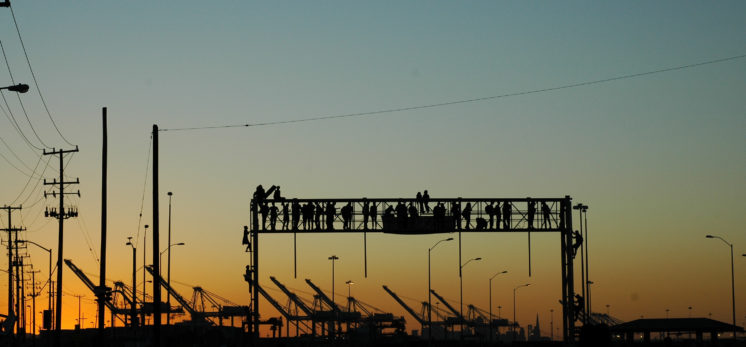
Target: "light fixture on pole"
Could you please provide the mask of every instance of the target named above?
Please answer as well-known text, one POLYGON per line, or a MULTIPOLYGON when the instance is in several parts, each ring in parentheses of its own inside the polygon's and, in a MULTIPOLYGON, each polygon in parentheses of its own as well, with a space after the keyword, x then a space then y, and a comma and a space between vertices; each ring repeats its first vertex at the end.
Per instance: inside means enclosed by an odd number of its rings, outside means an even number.
POLYGON ((28 92, 29 88, 29 86, 25 84, 22 84, 18 83, 20 84, 4 87, 0 87, 0 90, 7 89, 7 90, 19 93, 24 93, 28 92))
MULTIPOLYGON (((49 261, 48 282, 49 288, 48 309, 50 316, 52 311, 51 305, 52 307, 52 288, 51 284, 52 262, 52 250, 42 246, 39 244, 33 241, 28 240, 18 241, 20 242, 24 242, 29 243, 36 246, 49 253, 49 261)), ((55 321, 52 318, 51 321, 55 321)))
MULTIPOLYGON (((172 246, 183 246, 186 244, 183 242, 178 242, 180 243, 169 244, 169 246, 165 249, 159 253, 159 264, 163 264, 160 260, 165 252, 168 251, 168 256, 167 277, 167 282, 170 288, 170 276, 171 254, 170 250, 172 246)), ((167 325, 171 324, 170 323, 171 309, 170 302, 167 298, 167 306, 166 304, 167 312, 167 325)), ((162 270, 162 267, 159 267, 159 271, 162 270)), ((170 294, 169 295, 170 298, 170 294)))
POLYGON ((431 290, 431 252, 436 246, 442 242, 452 241, 454 239, 451 237, 449 238, 440 240, 433 245, 432 247, 428 249, 428 338, 432 341, 432 331, 431 300, 431 295, 432 297, 431 290))
POLYGON ((516 292, 519 288, 526 287, 530 286, 532 284, 528 283, 526 284, 520 285, 514 288, 513 293, 513 324, 511 324, 511 330, 515 331, 514 330, 514 328, 516 324, 516 292))
MULTIPOLYGON (((170 277, 171 271, 170 273, 171 254, 170 250, 171 246, 171 225, 172 203, 172 197, 173 193, 169 191, 167 194, 169 198, 168 223, 168 239, 167 241, 169 245, 168 250, 168 262, 167 281, 170 285, 170 277)), ((166 325, 170 325, 170 300, 171 294, 167 290, 167 297, 166 301, 168 306, 166 306, 169 311, 166 318, 166 325)), ((159 259, 159 271, 162 267, 162 263, 159 259)))
POLYGON ((462 272, 463 274, 463 269, 466 265, 472 261, 478 261, 482 259, 481 257, 477 257, 475 258, 469 259, 469 260, 460 266, 460 274, 459 278, 460 282, 460 321, 461 337, 463 340, 464 334, 464 319, 465 321, 463 314, 463 279, 462 272))
MULTIPOLYGON (((142 318, 143 326, 145 325, 145 311, 144 309, 146 297, 146 282, 147 284, 146 275, 147 271, 143 268, 143 298, 142 302, 143 310, 142 318)), ((148 266, 146 260, 147 250, 146 246, 147 244, 147 231, 150 226, 146 224, 144 227, 144 234, 143 241, 144 239, 143 252, 143 267, 148 266)))
POLYGON ((132 250, 132 290, 131 313, 130 326, 133 330, 138 325, 137 322, 136 305, 137 299, 136 290, 137 286, 136 281, 136 249, 132 241, 132 237, 128 237, 127 245, 131 246, 132 250))
POLYGON ((721 237, 712 235, 706 235, 706 238, 712 238, 719 239, 730 247, 731 265, 731 278, 732 300, 732 315, 733 337, 735 341, 737 332, 736 320, 735 305, 735 295, 734 272, 734 264, 733 249, 733 245, 721 237))
POLYGON ((492 328, 493 324, 492 311, 492 281, 497 275, 508 273, 508 272, 509 271, 506 270, 502 271, 495 274, 490 278, 489 279, 489 323, 488 321, 489 327, 489 333, 490 337, 489 340, 492 341, 493 339, 493 335, 492 328))
MULTIPOLYGON (((328 260, 331 260, 332 266, 332 302, 333 306, 336 306, 335 301, 335 288, 334 284, 335 280, 335 261, 339 259, 340 258, 335 255, 331 255, 333 256, 328 257, 328 260)), ((332 338, 334 338, 336 333, 334 331, 334 323, 332 323, 330 331, 332 338)))
POLYGON ((356 283, 351 280, 347 280, 345 283, 348 287, 348 312, 351 312, 352 308, 351 286, 351 285, 356 283))

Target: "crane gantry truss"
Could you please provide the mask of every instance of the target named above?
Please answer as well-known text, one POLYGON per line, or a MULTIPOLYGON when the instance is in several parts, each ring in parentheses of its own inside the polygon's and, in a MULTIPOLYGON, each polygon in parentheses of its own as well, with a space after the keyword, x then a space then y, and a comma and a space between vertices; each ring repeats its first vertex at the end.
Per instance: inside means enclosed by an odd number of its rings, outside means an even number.
MULTIPOLYGON (((562 283, 563 339, 568 342, 575 340, 577 317, 583 317, 582 307, 577 307, 574 303, 575 298, 573 268, 574 253, 571 197, 553 198, 385 198, 366 198, 344 199, 337 198, 303 199, 279 197, 277 193, 273 198, 268 198, 275 188, 255 193, 250 205, 250 226, 244 228, 244 243, 251 254, 247 275, 252 277, 249 286, 251 301, 249 308, 249 330, 257 337, 259 326, 259 291, 251 288, 259 283, 259 234, 302 233, 388 233, 410 235, 449 233, 458 232, 459 258, 461 253, 461 233, 529 232, 535 232, 556 232, 560 234, 562 283)), ((365 270, 367 278, 367 239, 364 235, 366 257, 365 270)), ((529 275, 530 271, 530 247, 529 243, 529 275)))

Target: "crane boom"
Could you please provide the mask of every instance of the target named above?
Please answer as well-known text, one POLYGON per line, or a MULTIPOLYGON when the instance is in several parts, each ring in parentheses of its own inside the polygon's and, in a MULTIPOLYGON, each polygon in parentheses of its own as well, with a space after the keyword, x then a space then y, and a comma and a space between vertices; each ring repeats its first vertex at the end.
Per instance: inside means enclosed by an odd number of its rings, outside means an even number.
MULTIPOLYGON (((280 304, 260 286, 257 285, 253 287, 279 312, 289 321, 293 320, 308 319, 308 317, 302 316, 297 316, 293 315, 286 311, 284 307, 280 304)), ((247 277, 246 280, 250 284, 252 284, 251 279, 247 277)))
POLYGON ((301 309, 305 314, 309 316, 313 315, 313 310, 309 309, 305 303, 294 293, 290 291, 281 283, 274 277, 270 276, 271 281, 274 282, 277 287, 287 295, 289 299, 293 301, 297 307, 301 309))
POLYGON ((144 267, 151 275, 152 277, 160 283, 162 287, 168 291, 182 306, 190 315, 193 321, 205 321, 204 317, 192 307, 190 305, 187 300, 183 297, 177 292, 159 275, 154 273, 152 266, 149 265, 144 267))
POLYGON ((441 302, 457 317, 463 320, 463 318, 459 311, 458 311, 452 306, 442 297, 433 290, 431 288, 431 293, 441 302))
MULTIPOLYGON (((96 285, 89 279, 85 273, 75 265, 74 265, 70 259, 65 259, 64 261, 67 266, 77 275, 86 286, 90 290, 95 294, 97 293, 96 285)), ((118 319, 123 322, 126 323, 124 319, 119 315, 121 314, 130 312, 129 309, 120 309, 113 305, 111 301, 105 299, 104 303, 107 308, 112 312, 113 312, 118 319)))
POLYGON ((420 324, 425 325, 427 324, 426 320, 416 314, 416 312, 412 309, 404 302, 392 291, 385 285, 383 285, 383 289, 393 297, 395 301, 396 301, 411 315, 417 320, 420 324))
POLYGON ((333 311, 337 312, 341 312, 341 311, 337 305, 319 288, 314 284, 312 283, 310 279, 306 279, 305 281, 314 291, 318 293, 320 298, 330 307, 331 307, 333 311))

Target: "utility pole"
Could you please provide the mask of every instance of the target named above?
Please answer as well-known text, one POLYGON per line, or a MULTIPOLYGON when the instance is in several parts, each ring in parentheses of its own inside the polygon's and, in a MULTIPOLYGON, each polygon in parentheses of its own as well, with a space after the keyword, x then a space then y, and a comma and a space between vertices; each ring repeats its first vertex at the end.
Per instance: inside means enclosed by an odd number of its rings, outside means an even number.
POLYGON ((17 318, 15 314, 13 288, 13 270, 14 266, 13 257, 13 249, 12 234, 21 231, 25 231, 25 228, 17 228, 12 225, 12 210, 22 210, 21 206, 16 207, 8 206, 3 206, 2 209, 7 211, 8 217, 8 227, 0 230, 8 232, 8 319, 10 322, 14 322, 9 331, 12 338, 14 332, 15 322, 17 318))
POLYGON ((31 295, 33 299, 32 302, 32 340, 35 346, 36 336, 35 338, 36 332, 36 311, 35 306, 36 302, 36 298, 39 294, 37 291, 35 277, 35 273, 37 273, 42 272, 39 270, 33 270, 35 271, 30 271, 30 272, 32 276, 32 291, 31 295))
MULTIPOLYGON (((62 305, 62 274, 62 270, 64 231, 64 220, 78 215, 77 209, 68 208, 66 212, 64 205, 64 194, 76 194, 80 196, 80 190, 75 193, 64 193, 65 185, 79 184, 79 179, 72 181, 64 181, 64 155, 68 153, 74 153, 79 151, 77 145, 76 148, 71 150, 63 150, 63 149, 48 151, 44 150, 43 155, 57 155, 59 158, 59 182, 55 178, 51 183, 44 179, 44 185, 58 185, 59 192, 54 192, 50 193, 55 197, 59 193, 59 206, 58 210, 45 211, 45 216, 58 219, 58 240, 56 298, 55 317, 55 345, 61 347, 61 319, 62 315, 61 311, 62 305)), ((44 195, 45 197, 49 194, 45 191, 44 195)))
MULTIPOLYGON (((152 195, 153 203, 152 207, 153 209, 153 247, 153 274, 160 274, 159 253, 160 249, 159 242, 159 174, 159 153, 158 126, 154 124, 152 129, 153 143, 153 174, 152 183, 153 197, 152 195)), ((161 305, 161 294, 159 281, 153 279, 153 294, 154 310, 153 314, 154 318, 153 335, 153 346, 160 347, 161 305)))
POLYGON ((111 294, 111 288, 106 288, 106 266, 107 214, 107 163, 108 147, 107 124, 107 109, 105 106, 102 111, 103 129, 102 164, 102 183, 101 218, 101 251, 100 270, 99 274, 100 280, 97 292, 98 314, 98 326, 100 345, 105 345, 104 337, 105 319, 105 303, 111 294))

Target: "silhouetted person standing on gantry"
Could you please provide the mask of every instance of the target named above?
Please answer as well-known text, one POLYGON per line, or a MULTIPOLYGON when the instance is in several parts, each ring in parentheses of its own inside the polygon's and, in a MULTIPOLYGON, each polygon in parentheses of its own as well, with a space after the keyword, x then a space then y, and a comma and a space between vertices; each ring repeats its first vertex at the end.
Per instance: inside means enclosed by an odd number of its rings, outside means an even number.
POLYGON ((389 205, 384 211, 383 215, 382 216, 382 222, 384 229, 395 229, 396 227, 394 207, 393 205, 389 205))
POLYGON ((541 208, 543 216, 542 223, 542 227, 545 229, 549 229, 552 227, 551 220, 551 211, 550 207, 546 204, 546 201, 542 201, 541 204, 541 208))
POLYGON ((511 223, 512 205, 510 202, 506 201, 507 202, 504 202, 502 207, 503 227, 506 231, 507 230, 511 228, 511 223))
POLYGON ((314 226, 314 220, 315 206, 313 202, 308 202, 308 213, 309 215, 308 230, 312 230, 314 226))
POLYGON ((528 229, 534 229, 534 225, 533 225, 536 212, 536 202, 532 200, 529 198, 527 203, 528 209, 528 214, 527 218, 528 222, 528 229))
POLYGON ((367 198, 363 198, 363 205, 362 210, 363 218, 364 230, 368 230, 368 221, 370 213, 370 208, 369 203, 367 200, 367 198))
POLYGON ((327 204, 325 213, 326 217, 326 226, 328 231, 334 230, 334 229, 333 225, 336 212, 335 202, 328 202, 327 204))
POLYGON ((430 196, 428 192, 428 190, 424 190, 422 198, 423 203, 425 208, 425 212, 427 212, 429 213, 431 209, 430 208, 429 206, 430 196))
POLYGON ((462 214, 464 218, 465 222, 465 226, 466 230, 470 230, 470 218, 472 210, 472 206, 470 202, 467 202, 467 203, 463 210, 462 214))
POLYGON ((282 224, 282 230, 287 230, 288 228, 288 224, 290 223, 288 203, 283 203, 282 206, 282 213, 283 217, 282 224))
POLYGON ((270 227, 272 231, 276 231, 276 226, 278 215, 278 209, 275 205, 275 202, 271 202, 273 203, 269 209, 270 219, 270 227))
POLYGON ((258 207, 259 206, 263 203, 263 202, 265 198, 265 191, 262 185, 258 185, 253 195, 253 198, 258 207))
POLYGON ((343 219, 343 229, 345 230, 349 230, 351 229, 353 209, 351 202, 347 202, 349 203, 342 207, 340 212, 343 219))
POLYGON ((574 243, 573 244, 573 258, 576 256, 578 248, 582 245, 583 241, 583 237, 577 230, 573 232, 574 243))
POLYGON ((453 216, 454 229, 458 230, 461 229, 461 216, 460 197, 458 201, 459 202, 456 202, 452 203, 451 210, 452 218, 453 216))
POLYGON ((440 231, 443 227, 445 216, 445 206, 441 203, 439 201, 433 209, 433 213, 434 227, 435 231, 440 231))
POLYGON ((301 222, 300 224, 302 225, 303 229, 308 230, 309 215, 308 214, 308 203, 304 204, 301 204, 300 215, 301 213, 301 222))
POLYGON ((499 200, 495 205, 493 211, 495 215, 495 228, 499 230, 500 229, 501 221, 501 206, 499 200))
POLYGON ((494 212, 494 205, 493 207, 494 202, 490 202, 484 209, 489 218, 489 229, 492 229, 493 227, 495 213, 494 212))
POLYGON ((372 223, 372 229, 376 229, 377 227, 377 205, 374 201, 370 207, 370 215, 372 223))
POLYGON ((262 216, 262 230, 267 230, 266 227, 266 221, 268 217, 269 211, 268 203, 264 202, 260 205, 260 209, 262 216))
POLYGON ((315 210, 315 214, 314 218, 315 222, 315 226, 316 230, 321 230, 321 217, 324 213, 324 210, 322 206, 321 206, 319 202, 316 202, 315 210))
POLYGON ((302 208, 297 200, 298 199, 293 199, 291 207, 292 221, 292 230, 298 230, 301 214, 301 210, 302 208))
POLYGON ((397 221, 400 229, 405 229, 407 225, 407 217, 408 211, 406 206, 401 199, 396 207, 396 211, 397 221))
POLYGON ((411 227, 415 227, 417 222, 418 214, 419 216, 417 207, 415 207, 414 203, 410 203, 408 210, 409 214, 409 224, 411 227))
POLYGON ((307 203, 307 204, 303 206, 303 210, 304 228, 306 230, 310 230, 313 228, 314 206, 311 201, 307 203))
POLYGON ((422 195, 420 192, 417 192, 415 202, 416 200, 416 203, 419 208, 420 212, 424 213, 424 205, 422 195))

